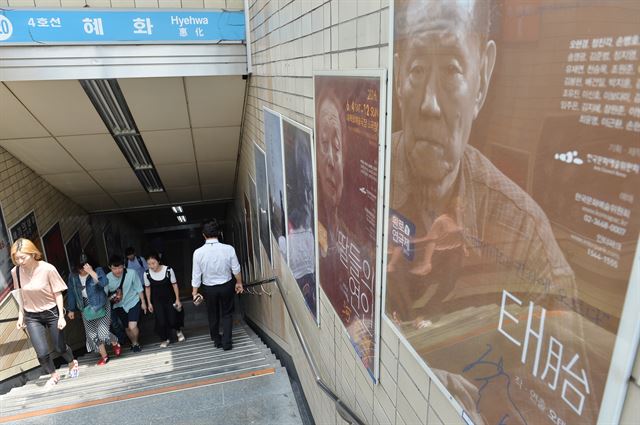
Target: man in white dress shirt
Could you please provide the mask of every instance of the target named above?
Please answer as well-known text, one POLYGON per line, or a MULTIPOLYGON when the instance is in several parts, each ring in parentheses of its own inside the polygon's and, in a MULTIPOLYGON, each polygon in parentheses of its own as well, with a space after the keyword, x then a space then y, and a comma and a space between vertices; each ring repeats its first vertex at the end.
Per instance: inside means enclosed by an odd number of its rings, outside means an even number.
POLYGON ((225 350, 232 350, 232 326, 234 303, 234 294, 239 294, 243 292, 243 287, 239 263, 233 247, 219 242, 220 230, 218 223, 214 218, 204 223, 202 232, 206 243, 201 247, 194 251, 193 258, 192 285, 192 295, 195 301, 199 288, 202 288, 202 294, 205 300, 207 308, 210 336, 216 347, 221 347, 225 350), (220 317, 222 322, 223 334, 219 335, 219 327, 220 317), (232 275, 236 278, 235 286, 232 275))

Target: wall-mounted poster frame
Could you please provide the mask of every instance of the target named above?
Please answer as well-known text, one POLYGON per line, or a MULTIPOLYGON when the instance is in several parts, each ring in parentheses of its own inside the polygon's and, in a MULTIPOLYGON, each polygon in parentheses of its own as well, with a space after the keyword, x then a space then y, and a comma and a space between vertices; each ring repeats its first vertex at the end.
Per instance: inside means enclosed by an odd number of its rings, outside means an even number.
POLYGON ((40 235, 37 223, 37 218, 34 210, 32 210, 26 214, 10 228, 10 233, 12 241, 13 242, 20 238, 25 238, 32 241, 40 251, 44 253, 44 251, 40 235))
POLYGON ((287 251, 286 228, 287 219, 286 214, 286 187, 284 183, 284 166, 282 136, 282 119, 280 114, 266 107, 263 107, 264 133, 267 162, 267 174, 269 191, 270 225, 275 242, 275 246, 280 252, 283 258, 287 261, 287 251))
POLYGON ((266 252, 268 261, 272 266, 272 250, 270 232, 270 222, 269 193, 268 188, 266 155, 263 149, 254 142, 254 156, 256 180, 257 200, 258 222, 260 240, 266 252))
POLYGON ((317 262, 315 214, 316 207, 314 182, 315 178, 313 134, 311 129, 283 115, 282 120, 282 134, 285 172, 286 200, 288 265, 298 285, 306 305, 318 325, 320 324, 319 309, 319 289, 316 266, 317 262))
MULTIPOLYGON (((74 272, 73 268, 75 264, 79 260, 83 250, 82 248, 79 231, 76 231, 67 241, 65 244, 65 248, 70 272, 74 272)), ((92 266, 97 267, 97 264, 92 266)))
POLYGON ((47 261, 48 262, 56 267, 61 277, 66 281, 69 271, 67 269, 68 261, 62 235, 61 228, 58 221, 43 234, 42 239, 47 261))
POLYGON ((256 269, 256 263, 254 247, 255 244, 254 237, 252 213, 252 209, 249 197, 245 192, 243 195, 244 204, 243 202, 243 213, 246 231, 246 237, 245 241, 247 249, 249 270, 248 273, 249 282, 256 278, 257 274, 256 269))
POLYGON ((256 183, 251 175, 249 175, 249 196, 251 227, 252 234, 251 238, 254 261, 254 274, 253 279, 257 280, 261 279, 263 271, 260 244, 258 209, 258 205, 256 189, 256 183))
POLYGON ((11 247, 11 242, 8 229, 6 226, 6 222, 2 208, 0 204, 0 302, 13 288, 13 282, 11 274, 11 270, 13 266, 10 253, 11 247))
MULTIPOLYGON (((448 46, 455 54, 447 55, 438 43, 453 40, 442 33, 449 17, 463 17, 452 8, 484 5, 491 9, 493 1, 455 2, 446 0, 414 1, 419 7, 401 15, 400 9, 411 3, 406 0, 390 1, 390 33, 388 97, 390 154, 386 157, 385 230, 383 264, 383 319, 467 423, 497 423, 501 418, 520 423, 619 423, 640 336, 640 260, 638 174, 615 173, 611 164, 625 163, 638 164, 636 127, 611 128, 586 119, 580 112, 560 108, 564 85, 576 80, 564 79, 574 58, 585 56, 584 68, 594 57, 612 55, 617 46, 590 55, 600 39, 619 41, 637 39, 637 26, 625 11, 629 3, 612 1, 601 7, 579 2, 562 11, 529 2, 542 28, 565 28, 565 18, 570 15, 572 31, 550 41, 549 34, 535 34, 539 42, 515 44, 496 26, 483 42, 482 61, 489 51, 499 58, 483 77, 485 81, 462 97, 458 86, 469 78, 468 70, 478 71, 469 52, 448 46), (411 188, 433 195, 424 181, 437 179, 431 172, 448 161, 454 130, 466 136, 460 154, 467 163, 442 170, 473 170, 474 182, 494 184, 482 197, 472 198, 471 180, 457 175, 451 197, 440 205, 411 188), (430 234, 440 216, 454 214, 461 236, 448 249, 459 248, 455 266, 443 267, 426 261, 437 233, 430 234), (528 164, 527 180, 520 188, 491 155, 492 145, 526 153, 518 162, 528 164), (515 225, 506 215, 496 217, 508 201, 495 199, 497 190, 507 194, 535 219, 535 232, 515 225), (519 244, 531 242, 538 233, 540 251, 547 254, 552 266, 528 262, 539 254, 531 249, 523 262, 519 244), (541 193, 561 194, 548 203, 560 210, 559 197, 564 206, 555 223, 546 204, 535 195, 536 180, 541 193), (556 115, 576 126, 560 125, 558 140, 552 140, 544 123, 556 115), (589 222, 594 215, 604 219, 600 224, 618 223, 620 234, 607 233, 589 222), (567 62, 548 56, 547 42, 562 47, 567 62), (447 269, 455 290, 439 294, 447 278, 432 273, 447 269), (392 298, 404 292, 415 301, 411 311, 392 298), (481 231, 479 202, 485 210, 495 212, 481 231), (438 38, 416 39, 430 34, 429 20, 439 27, 438 38), (512 58, 536 57, 537 70, 512 58), (503 89, 515 81, 524 91, 517 94, 503 89), (621 222, 604 210, 610 207, 627 218, 621 222), (417 70, 407 58, 418 57, 417 46, 422 49, 417 70), (412 292, 423 276, 424 294, 412 292), (522 108, 535 103, 549 105, 544 108, 522 108), (555 173, 541 172, 541 163, 555 173), (617 177, 615 185, 602 184, 617 177), (446 57, 441 69, 434 66, 446 57)), ((459 41, 478 32, 476 27, 462 19, 454 24, 459 41)), ((505 12, 503 2, 495 2, 497 16, 518 20, 522 17, 505 12)), ((476 38, 462 49, 478 44, 476 38)))
POLYGON ((116 255, 114 254, 122 255, 121 239, 117 229, 115 229, 111 223, 107 223, 104 228, 103 233, 103 242, 105 247, 105 251, 107 259, 107 264, 110 260, 111 256, 116 255))
POLYGON ((351 71, 326 71, 314 73, 316 192, 317 275, 320 285, 341 320, 356 352, 375 383, 379 378, 381 269, 380 271, 383 221, 383 193, 386 92, 386 70, 355 70, 351 71))

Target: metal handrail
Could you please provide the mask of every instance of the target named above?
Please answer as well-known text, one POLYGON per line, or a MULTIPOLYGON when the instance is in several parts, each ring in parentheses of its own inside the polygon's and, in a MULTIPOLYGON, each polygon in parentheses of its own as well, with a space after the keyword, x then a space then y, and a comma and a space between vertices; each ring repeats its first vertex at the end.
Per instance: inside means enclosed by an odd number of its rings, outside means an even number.
POLYGON ((314 360, 310 350, 297 322, 291 312, 288 301, 284 295, 282 285, 278 277, 275 276, 270 278, 246 284, 244 287, 252 287, 268 283, 275 282, 278 288, 288 314, 291 319, 295 333, 301 345, 307 361, 314 375, 316 384, 320 387, 321 390, 331 398, 336 406, 336 410, 341 417, 350 424, 365 425, 365 424, 352 409, 343 402, 340 398, 327 384, 321 377, 316 363, 314 360))

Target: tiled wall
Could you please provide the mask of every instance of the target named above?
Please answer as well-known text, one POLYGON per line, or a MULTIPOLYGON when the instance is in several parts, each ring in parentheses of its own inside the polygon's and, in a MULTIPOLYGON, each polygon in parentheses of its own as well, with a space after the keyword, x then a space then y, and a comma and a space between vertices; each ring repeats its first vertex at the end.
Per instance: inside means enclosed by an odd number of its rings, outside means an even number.
MULTIPOLYGON (((247 174, 253 174, 253 141, 264 147, 262 108, 266 106, 309 127, 313 127, 313 92, 312 71, 317 70, 367 68, 388 68, 388 0, 355 0, 325 1, 321 0, 267 1, 250 1, 250 19, 254 70, 250 82, 246 109, 237 197, 242 198, 248 183, 247 174)), ((286 290, 285 295, 293 307, 293 313, 303 330, 321 370, 321 375, 345 402, 366 422, 372 424, 453 424, 463 422, 445 395, 436 386, 383 319, 381 326, 381 371, 379 384, 374 384, 356 354, 340 320, 324 294, 320 295, 321 327, 317 327, 306 307, 296 283, 278 251, 274 250, 274 273, 280 276, 286 290)), ((247 314, 277 341, 281 342, 293 356, 315 421, 320 424, 343 423, 331 401, 316 386, 278 295, 247 296, 244 307, 247 314)), ((274 285, 264 289, 276 291, 274 285)))
POLYGON ((81 241, 85 243, 90 237, 91 233, 89 218, 85 211, 62 194, 20 161, 0 146, 0 203, 8 229, 32 210, 35 211, 38 229, 41 236, 56 222, 60 222, 63 240, 67 241, 79 229, 81 241))
MULTIPOLYGON (((56 222, 60 223, 63 241, 67 241, 76 231, 80 232, 81 243, 85 243, 91 238, 92 232, 89 217, 84 210, 70 200, 7 151, 0 147, 0 205, 4 214, 7 230, 29 212, 35 211, 38 229, 41 236, 56 222)), ((0 381, 22 372, 38 366, 37 358, 24 332, 15 329, 15 322, 5 322, 0 325, 0 381)), ((67 340, 74 349, 83 345, 84 335, 80 321, 70 322, 66 332, 67 340)), ((8 295, 0 304, 0 317, 5 318, 17 317, 16 303, 8 295)))
MULTIPOLYGON (((253 68, 248 94, 241 154, 237 198, 241 199, 248 186, 247 174, 254 174, 253 142, 264 148, 262 107, 266 106, 309 127, 313 127, 313 71, 364 68, 389 68, 389 0, 250 0, 250 16, 253 68)), ((321 327, 317 328, 305 305, 296 283, 278 251, 274 249, 274 269, 263 273, 263 277, 274 274, 279 276, 285 288, 285 295, 294 308, 293 313, 308 340, 323 377, 342 399, 369 424, 452 424, 464 423, 448 398, 429 377, 411 353, 398 338, 383 318, 381 325, 380 362, 380 382, 374 385, 359 360, 338 317, 323 293, 320 297, 321 327)), ((331 402, 316 386, 275 288, 268 286, 275 294, 243 297, 246 314, 292 354, 316 422, 320 424, 342 423, 331 402)), ((631 412, 640 401, 640 388, 637 383, 640 363, 638 358, 621 423, 632 423, 638 415, 631 412)), ((263 264, 267 264, 263 253, 263 264)))

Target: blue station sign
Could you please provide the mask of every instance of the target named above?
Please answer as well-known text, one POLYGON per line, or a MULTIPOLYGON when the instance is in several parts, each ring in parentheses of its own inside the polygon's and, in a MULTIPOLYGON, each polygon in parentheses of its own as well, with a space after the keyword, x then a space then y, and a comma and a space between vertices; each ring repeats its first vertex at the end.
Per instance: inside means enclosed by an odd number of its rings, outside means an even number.
POLYGON ((228 41, 234 42, 245 41, 245 20, 243 11, 215 11, 179 9, 175 10, 158 10, 142 9, 110 10, 86 8, 82 9, 0 9, 0 45, 54 45, 77 44, 140 44, 213 43, 228 41))

